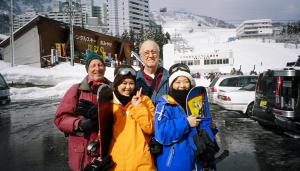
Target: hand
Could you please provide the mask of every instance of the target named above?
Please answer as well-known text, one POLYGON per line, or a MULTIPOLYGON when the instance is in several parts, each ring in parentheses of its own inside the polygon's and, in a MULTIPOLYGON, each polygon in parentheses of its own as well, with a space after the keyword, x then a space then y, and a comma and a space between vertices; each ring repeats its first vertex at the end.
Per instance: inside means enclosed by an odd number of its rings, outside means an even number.
POLYGON ((212 130, 216 129, 217 128, 216 123, 213 119, 210 126, 212 130))
POLYGON ((139 88, 141 89, 137 91, 136 95, 133 96, 131 102, 133 105, 134 106, 136 106, 140 104, 141 100, 141 98, 142 88, 139 88))
POLYGON ((79 124, 79 129, 84 132, 88 134, 94 131, 97 131, 98 129, 98 120, 86 119, 84 119, 80 121, 79 124))
POLYGON ((96 119, 98 116, 97 106, 93 103, 89 101, 84 99, 80 99, 77 105, 77 107, 75 113, 82 115, 87 118, 96 119))
POLYGON ((198 126, 201 120, 201 119, 196 117, 196 116, 191 115, 189 116, 188 116, 187 120, 188 120, 190 127, 194 127, 198 126))

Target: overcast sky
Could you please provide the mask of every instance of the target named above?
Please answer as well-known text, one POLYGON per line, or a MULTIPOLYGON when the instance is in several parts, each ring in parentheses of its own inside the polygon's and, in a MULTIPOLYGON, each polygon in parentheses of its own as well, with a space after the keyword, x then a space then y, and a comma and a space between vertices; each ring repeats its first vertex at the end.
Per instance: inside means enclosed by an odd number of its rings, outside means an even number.
POLYGON ((300 20, 300 0, 149 0, 150 6, 150 11, 158 11, 161 7, 166 7, 170 10, 188 11, 202 15, 212 17, 236 24, 241 23, 243 20, 268 18, 277 21, 296 20, 300 20))

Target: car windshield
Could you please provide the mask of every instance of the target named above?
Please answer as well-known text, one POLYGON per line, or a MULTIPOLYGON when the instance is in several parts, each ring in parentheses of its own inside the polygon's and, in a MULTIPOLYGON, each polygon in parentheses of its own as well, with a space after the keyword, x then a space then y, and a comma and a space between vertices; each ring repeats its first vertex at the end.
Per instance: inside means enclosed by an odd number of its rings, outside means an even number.
POLYGON ((240 90, 251 91, 255 91, 255 88, 256 84, 255 83, 251 83, 241 88, 240 89, 240 90))

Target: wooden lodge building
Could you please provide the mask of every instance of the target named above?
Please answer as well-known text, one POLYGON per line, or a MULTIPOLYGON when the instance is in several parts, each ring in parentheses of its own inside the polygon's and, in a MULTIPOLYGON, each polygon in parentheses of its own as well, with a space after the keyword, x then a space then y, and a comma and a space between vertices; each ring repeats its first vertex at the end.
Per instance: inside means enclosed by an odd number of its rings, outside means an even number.
MULTIPOLYGON (((56 62, 66 61, 70 61, 70 45, 69 40, 70 30, 68 24, 44 17, 38 16, 14 32, 14 50, 15 48, 14 64, 19 65, 28 65, 38 67, 46 67, 54 65, 53 56, 55 56, 56 62)), ((122 41, 118 38, 106 35, 89 30, 75 26, 73 27, 74 33, 74 63, 82 63, 84 59, 85 50, 92 50, 96 52, 105 59, 110 59, 122 61, 130 59, 130 54, 133 47, 132 43, 127 41, 122 41)), ((4 62, 11 62, 11 56, 10 39, 9 37, 0 43, 0 48, 2 48, 4 62)))

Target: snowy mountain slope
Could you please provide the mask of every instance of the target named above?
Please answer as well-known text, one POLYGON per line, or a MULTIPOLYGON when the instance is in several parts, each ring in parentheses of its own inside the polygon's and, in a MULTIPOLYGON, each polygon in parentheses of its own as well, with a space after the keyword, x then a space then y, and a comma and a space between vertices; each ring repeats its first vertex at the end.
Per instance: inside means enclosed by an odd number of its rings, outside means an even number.
POLYGON ((195 29, 199 29, 214 28, 216 27, 221 28, 234 28, 234 26, 230 24, 225 23, 224 21, 209 17, 205 16, 201 16, 197 14, 184 12, 171 11, 165 12, 159 12, 155 11, 151 13, 151 17, 156 23, 157 24, 161 25, 164 29, 164 31, 168 31, 168 32, 173 30, 176 28, 177 31, 185 31, 192 32, 194 28, 195 29))
POLYGON ((234 66, 237 70, 241 66, 243 72, 247 74, 255 67, 256 72, 261 72, 268 69, 281 68, 285 67, 286 63, 289 62, 296 61, 300 53, 300 49, 290 48, 285 48, 283 43, 277 43, 267 40, 264 42, 260 39, 252 39, 236 40, 228 43, 228 39, 236 37, 236 30, 231 28, 219 28, 208 22, 206 24, 205 21, 201 16, 184 13, 169 12, 159 16, 160 13, 154 13, 157 23, 162 25, 164 32, 169 32, 171 36, 171 40, 182 40, 187 44, 186 47, 191 47, 191 48, 195 54, 211 53, 215 51, 232 51, 233 53, 234 61, 233 66, 228 67, 218 67, 221 72, 225 73, 229 73, 234 66), (197 24, 201 22, 201 27, 197 24))

